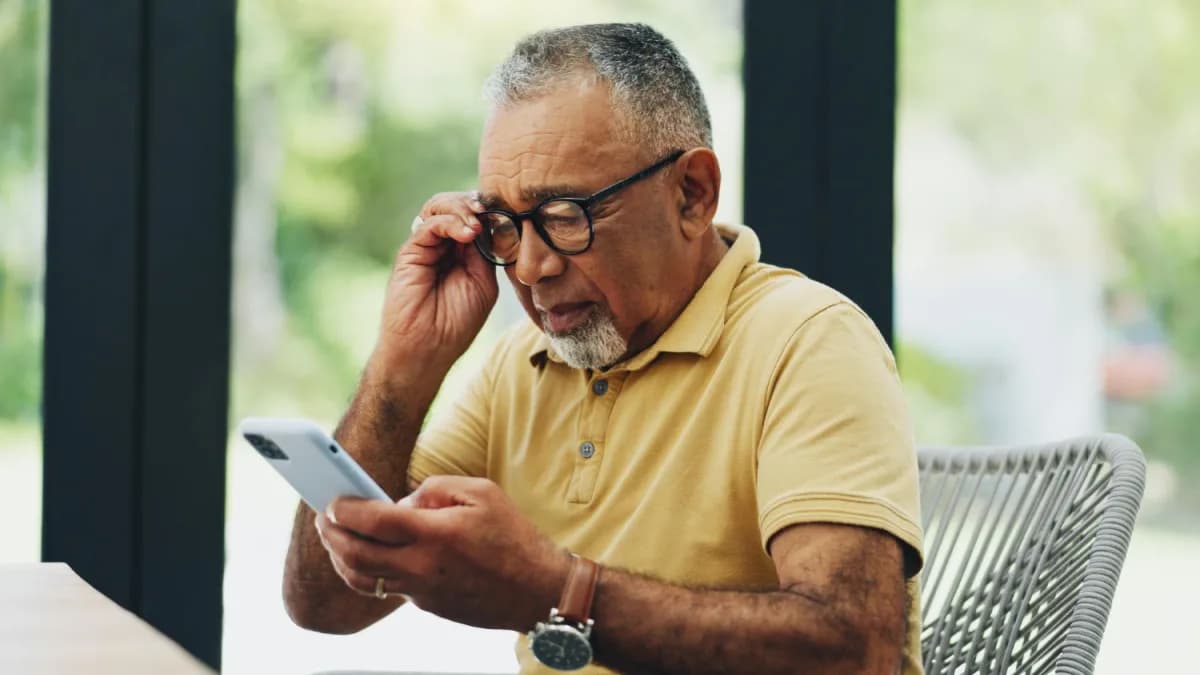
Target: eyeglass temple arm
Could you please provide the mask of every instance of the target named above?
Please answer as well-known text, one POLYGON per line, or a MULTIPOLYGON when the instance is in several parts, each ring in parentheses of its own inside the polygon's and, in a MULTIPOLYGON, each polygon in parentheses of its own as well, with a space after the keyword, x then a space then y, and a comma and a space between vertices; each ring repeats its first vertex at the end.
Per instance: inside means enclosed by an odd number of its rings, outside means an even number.
POLYGON ((590 205, 605 198, 631 184, 641 180, 658 171, 676 160, 684 154, 685 150, 677 150, 658 162, 632 175, 598 191, 586 199, 585 204, 590 205))

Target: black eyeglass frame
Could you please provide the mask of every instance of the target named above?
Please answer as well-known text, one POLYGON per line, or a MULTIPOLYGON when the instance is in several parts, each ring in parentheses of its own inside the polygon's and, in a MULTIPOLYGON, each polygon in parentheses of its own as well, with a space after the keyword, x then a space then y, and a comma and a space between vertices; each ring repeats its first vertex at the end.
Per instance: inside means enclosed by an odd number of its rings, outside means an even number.
MULTIPOLYGON (((599 190, 587 197, 552 196, 541 201, 533 209, 520 213, 516 213, 499 209, 490 209, 480 212, 479 217, 491 213, 502 215, 510 219, 516 226, 518 246, 523 235, 523 222, 529 220, 540 237, 552 250, 563 255, 578 255, 589 250, 595 239, 594 221, 591 212, 591 207, 598 202, 609 197, 627 187, 650 176, 679 159, 687 151, 677 150, 662 159, 636 173, 599 190), (553 201, 564 201, 573 203, 579 206, 586 217, 588 230, 588 240, 583 248, 573 251, 564 250, 555 245, 545 228, 538 214, 543 206, 553 201)), ((516 260, 501 262, 494 258, 494 254, 485 250, 479 235, 474 241, 476 248, 488 262, 496 266, 505 267, 515 264, 516 260)))

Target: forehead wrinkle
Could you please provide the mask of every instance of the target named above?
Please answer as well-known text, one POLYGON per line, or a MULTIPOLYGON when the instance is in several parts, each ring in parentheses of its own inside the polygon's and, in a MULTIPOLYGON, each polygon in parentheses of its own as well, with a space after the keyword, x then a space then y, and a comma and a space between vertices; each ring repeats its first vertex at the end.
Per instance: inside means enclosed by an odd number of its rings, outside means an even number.
POLYGON ((585 197, 593 191, 586 188, 597 181, 584 167, 603 166, 622 154, 609 134, 598 134, 612 123, 607 120, 597 121, 590 115, 575 110, 579 102, 570 97, 560 98, 549 97, 518 106, 495 108, 489 120, 480 154, 480 202, 487 208, 518 211, 533 207, 550 197, 585 197))
MULTIPOLYGON (((559 184, 524 186, 520 189, 520 196, 524 203, 532 205, 557 197, 587 197, 587 191, 570 184, 561 183, 559 184)), ((513 209, 499 194, 483 193, 480 196, 480 201, 486 209, 513 209)))
POLYGON ((554 147, 526 149, 511 157, 504 157, 491 153, 488 158, 494 163, 487 175, 509 185, 499 188, 480 192, 480 202, 487 208, 502 208, 508 210, 518 210, 516 206, 525 205, 531 207, 551 197, 585 196, 585 190, 570 182, 552 179, 556 175, 560 175, 571 167, 568 158, 578 154, 571 145, 571 140, 560 134, 546 135, 555 139, 554 147), (511 204, 503 195, 508 195, 520 204, 511 204))

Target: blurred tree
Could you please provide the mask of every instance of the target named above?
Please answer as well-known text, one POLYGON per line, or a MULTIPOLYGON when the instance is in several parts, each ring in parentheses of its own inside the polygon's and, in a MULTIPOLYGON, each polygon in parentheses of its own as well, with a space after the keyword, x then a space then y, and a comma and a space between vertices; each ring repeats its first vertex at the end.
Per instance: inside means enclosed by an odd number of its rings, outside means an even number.
MULTIPOLYGON (((242 3, 239 21, 241 44, 238 75, 240 178, 238 203, 235 311, 238 387, 244 397, 265 406, 301 391, 306 392, 299 408, 326 417, 340 406, 361 365, 361 340, 346 339, 346 327, 333 319, 338 305, 329 301, 329 288, 352 297, 373 277, 380 293, 396 248, 407 234, 408 221, 431 194, 450 189, 464 189, 472 185, 482 105, 466 113, 446 110, 428 119, 413 120, 393 110, 385 86, 388 40, 395 26, 395 9, 390 3, 366 2, 349 12, 334 3, 296 3, 264 0, 242 3)), ((358 331, 369 335, 373 326, 360 323, 358 331)))
POLYGON ((0 188, 0 375, 0 420, 32 422, 37 418, 41 387, 40 366, 42 312, 40 292, 43 226, 41 219, 43 161, 41 113, 44 109, 44 30, 47 6, 45 0, 4 0, 0 5, 0 188))
POLYGON ((896 343, 896 360, 902 369, 905 389, 912 417, 919 424, 918 438, 924 441, 931 440, 942 445, 977 443, 980 434, 979 421, 972 413, 970 404, 972 388, 976 380, 974 374, 961 366, 939 357, 916 342, 901 340, 896 343))
MULTIPOLYGON (((1021 0, 910 0, 901 6, 901 91, 904 115, 930 118, 967 141, 978 159, 999 174, 1029 172, 1036 164, 1070 180, 1073 197, 1086 206, 1088 221, 1106 238, 1110 289, 1136 294, 1153 310, 1172 358, 1170 385, 1138 404, 1138 415, 1109 419, 1114 429, 1138 439, 1151 459, 1167 462, 1185 485, 1200 475, 1200 346, 1200 306, 1192 296, 1200 284, 1200 94, 1196 87, 1196 65, 1200 63, 1200 2, 1181 0, 1142 3, 1131 0, 1097 0, 1083 5, 1021 0)), ((1046 235, 1057 214, 1048 213, 1044 222, 1012 223, 1011 231, 995 234, 997 242, 1007 237, 1023 242, 1028 255, 1059 256, 1074 244, 1070 239, 1052 243, 1046 235)), ((1200 497, 1183 490, 1175 495, 1177 504, 1194 513, 1200 506, 1200 497)))
POLYGON ((44 25, 46 10, 46 0, 4 0, 0 5, 0 62, 3 66, 3 75, 0 79, 0 195, 5 190, 6 182, 23 173, 33 170, 41 157, 40 139, 38 132, 37 115, 42 109, 41 101, 44 82, 43 61, 44 25))

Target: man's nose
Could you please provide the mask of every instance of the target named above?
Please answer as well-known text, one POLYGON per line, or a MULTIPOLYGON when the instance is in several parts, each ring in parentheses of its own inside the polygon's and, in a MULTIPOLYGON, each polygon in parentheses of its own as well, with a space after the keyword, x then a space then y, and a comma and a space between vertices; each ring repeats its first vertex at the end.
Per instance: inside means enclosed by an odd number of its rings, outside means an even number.
POLYGON ((565 269, 566 262, 563 256, 548 246, 527 218, 521 225, 523 232, 518 248, 517 259, 515 265, 515 275, 519 282, 530 288, 544 279, 560 275, 565 269))

